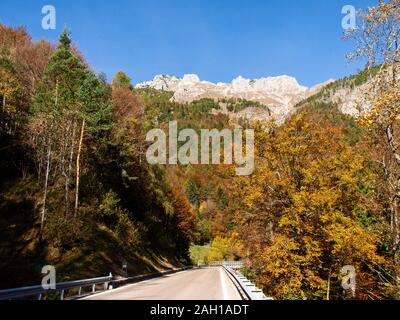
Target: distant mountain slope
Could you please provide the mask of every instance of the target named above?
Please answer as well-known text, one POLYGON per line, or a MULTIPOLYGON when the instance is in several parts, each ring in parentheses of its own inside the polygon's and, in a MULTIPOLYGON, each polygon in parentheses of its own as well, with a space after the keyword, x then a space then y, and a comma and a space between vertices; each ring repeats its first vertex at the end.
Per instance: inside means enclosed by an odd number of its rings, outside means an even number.
POLYGON ((333 81, 322 88, 313 95, 302 101, 295 107, 296 110, 308 103, 329 103, 335 105, 340 112, 342 113, 356 118, 369 111, 372 106, 371 98, 376 89, 375 83, 376 75, 379 70, 379 66, 373 69, 361 71, 357 74, 335 81, 333 81))
MULTIPOLYGON (((244 78, 240 76, 229 83, 219 83, 215 84, 207 81, 201 81, 197 75, 190 75, 186 75, 181 79, 174 76, 164 75, 157 75, 152 81, 148 81, 137 85, 136 88, 153 88, 158 90, 174 92, 174 94, 171 100, 180 103, 188 103, 205 98, 211 98, 215 100, 232 99, 242 99, 259 103, 267 107, 270 111, 269 115, 274 118, 280 123, 292 112, 295 105, 301 101, 315 94, 323 88, 329 81, 311 88, 300 85, 295 78, 287 76, 270 77, 252 80, 244 78)), ((252 115, 259 117, 261 110, 256 110, 242 110, 244 115, 252 120, 252 115)))

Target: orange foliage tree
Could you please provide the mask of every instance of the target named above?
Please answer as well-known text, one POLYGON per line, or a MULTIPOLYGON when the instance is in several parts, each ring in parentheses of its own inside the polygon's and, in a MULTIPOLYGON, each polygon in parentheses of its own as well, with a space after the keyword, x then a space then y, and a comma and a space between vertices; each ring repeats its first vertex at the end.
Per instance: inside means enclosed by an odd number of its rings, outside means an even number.
POLYGON ((385 261, 378 253, 379 242, 377 235, 360 222, 362 216, 376 214, 369 209, 367 199, 373 191, 373 174, 369 167, 368 159, 355 151, 345 140, 341 130, 327 120, 313 121, 310 114, 304 112, 289 119, 283 127, 279 128, 272 125, 257 128, 256 145, 257 171, 248 179, 238 178, 235 182, 237 199, 242 199, 238 204, 236 219, 237 227, 246 245, 246 256, 250 260, 252 273, 267 294, 278 298, 295 299, 304 299, 334 297, 339 299, 342 295, 340 284, 340 269, 346 265, 353 265, 364 281, 357 286, 358 297, 363 297, 379 285, 379 279, 375 278, 374 269, 376 265, 384 265, 385 261))

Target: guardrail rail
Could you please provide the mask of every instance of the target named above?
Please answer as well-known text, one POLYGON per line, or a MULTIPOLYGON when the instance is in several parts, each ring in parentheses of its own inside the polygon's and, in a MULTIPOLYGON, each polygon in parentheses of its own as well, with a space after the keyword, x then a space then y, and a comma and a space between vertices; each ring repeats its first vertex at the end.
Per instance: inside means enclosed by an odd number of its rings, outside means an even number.
POLYGON ((78 296, 81 296, 82 292, 82 288, 91 287, 92 294, 96 292, 96 286, 101 284, 104 286, 104 290, 108 290, 109 284, 113 278, 111 272, 109 276, 89 279, 68 282, 56 283, 55 288, 53 289, 45 289, 41 285, 11 289, 4 290, 0 290, 0 300, 9 300, 22 298, 35 297, 35 296, 40 300, 46 295, 56 292, 60 292, 60 299, 64 301, 64 295, 66 290, 74 289, 78 289, 78 296))
POLYGON ((243 268, 243 266, 244 266, 242 261, 215 261, 207 263, 209 264, 207 265, 213 267, 217 267, 224 266, 234 268, 243 268))
POLYGON ((240 272, 234 267, 227 265, 223 265, 224 270, 228 275, 239 291, 244 299, 249 300, 273 300, 273 298, 268 297, 264 294, 262 290, 258 288, 240 272))
POLYGON ((109 276, 68 282, 56 283, 55 289, 46 289, 40 285, 4 290, 0 290, 0 300, 10 300, 36 297, 38 300, 42 300, 43 297, 52 293, 59 292, 61 300, 64 300, 66 291, 73 289, 77 289, 78 291, 77 295, 69 298, 76 299, 82 296, 82 289, 84 288, 91 287, 91 292, 85 293, 85 295, 96 293, 96 286, 103 285, 103 289, 104 291, 126 285, 127 284, 133 283, 164 276, 192 268, 193 267, 183 267, 183 268, 168 270, 161 272, 154 273, 123 278, 115 278, 110 272, 109 276))

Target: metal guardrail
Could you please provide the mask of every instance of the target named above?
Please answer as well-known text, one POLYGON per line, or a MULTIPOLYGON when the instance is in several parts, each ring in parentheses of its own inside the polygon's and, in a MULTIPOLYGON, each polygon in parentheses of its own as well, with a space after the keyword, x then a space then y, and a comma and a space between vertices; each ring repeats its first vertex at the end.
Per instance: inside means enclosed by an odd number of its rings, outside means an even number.
POLYGON ((44 289, 42 285, 37 286, 33 286, 13 289, 0 290, 0 300, 9 300, 21 298, 36 297, 40 300, 42 299, 44 295, 48 295, 50 293, 57 292, 61 293, 60 299, 64 301, 64 295, 66 290, 74 289, 78 289, 78 296, 81 296, 82 288, 91 287, 92 289, 92 293, 96 293, 96 285, 104 284, 104 290, 107 290, 109 285, 113 278, 111 272, 110 275, 105 277, 95 278, 75 281, 59 283, 56 284, 55 289, 44 289))
POLYGON ((208 266, 214 267, 218 267, 223 266, 234 268, 243 268, 244 265, 242 261, 213 261, 215 262, 210 262, 209 261, 208 266))
POLYGON ((273 298, 268 297, 264 294, 262 290, 258 288, 240 272, 229 266, 222 266, 235 285, 238 289, 242 296, 247 300, 273 300, 273 298))
POLYGON ((57 283, 55 289, 44 289, 41 285, 12 289, 0 290, 0 300, 10 300, 22 298, 36 297, 40 300, 46 295, 56 292, 60 292, 60 299, 64 300, 65 291, 72 289, 78 289, 78 294, 72 298, 82 297, 82 288, 91 287, 91 294, 96 293, 96 286, 102 284, 104 285, 103 289, 104 291, 122 286, 127 284, 146 280, 167 275, 186 270, 192 267, 185 267, 183 268, 175 269, 154 273, 144 275, 140 275, 132 277, 115 279, 111 274, 106 277, 95 278, 61 283, 57 283))

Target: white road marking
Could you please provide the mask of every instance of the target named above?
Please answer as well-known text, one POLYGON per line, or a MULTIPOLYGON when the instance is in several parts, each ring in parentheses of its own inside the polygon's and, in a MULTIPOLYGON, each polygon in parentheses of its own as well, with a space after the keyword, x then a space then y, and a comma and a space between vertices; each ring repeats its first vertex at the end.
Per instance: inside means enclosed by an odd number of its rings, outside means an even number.
POLYGON ((222 267, 221 269, 220 267, 220 278, 222 290, 223 296, 223 300, 229 300, 229 297, 225 279, 225 272, 222 267))

